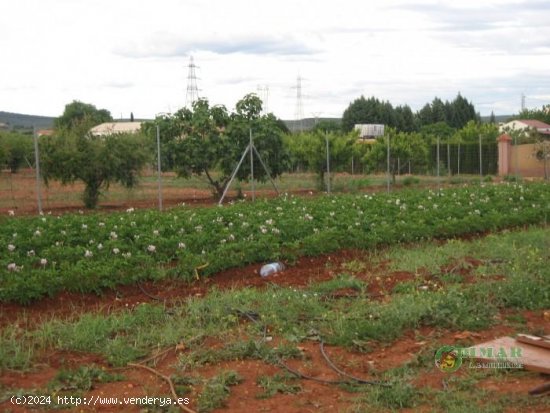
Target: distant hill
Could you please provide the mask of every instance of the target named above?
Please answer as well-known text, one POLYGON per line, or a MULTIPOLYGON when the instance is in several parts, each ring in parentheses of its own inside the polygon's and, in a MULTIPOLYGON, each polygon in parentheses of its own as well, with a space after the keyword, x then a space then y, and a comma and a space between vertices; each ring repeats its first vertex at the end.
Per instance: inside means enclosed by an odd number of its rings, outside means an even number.
POLYGON ((14 113, 0 111, 0 123, 4 123, 8 125, 10 129, 31 129, 35 127, 39 129, 48 129, 53 128, 54 117, 39 116, 14 113))
POLYGON ((282 120, 286 125, 290 131, 294 132, 312 130, 316 123, 323 121, 331 121, 340 123, 342 118, 305 118, 301 120, 282 120))
MULTIPOLYGON (((504 123, 508 121, 513 115, 495 115, 495 122, 498 123, 502 122, 504 123)), ((490 116, 481 116, 481 121, 484 123, 488 123, 490 120, 490 116)))

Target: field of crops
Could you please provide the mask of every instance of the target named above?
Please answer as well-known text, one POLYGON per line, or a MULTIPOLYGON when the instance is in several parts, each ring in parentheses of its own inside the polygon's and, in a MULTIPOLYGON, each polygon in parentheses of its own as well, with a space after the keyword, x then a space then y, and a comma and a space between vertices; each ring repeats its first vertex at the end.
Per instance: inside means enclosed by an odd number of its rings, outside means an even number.
POLYGON ((405 191, 394 194, 363 194, 305 199, 292 196, 254 203, 241 202, 228 206, 213 208, 177 208, 165 213, 130 209, 124 213, 85 215, 45 216, 34 218, 3 217, 0 233, 0 301, 30 302, 46 295, 52 295, 61 290, 94 292, 139 280, 179 276, 190 280, 195 276, 207 276, 227 268, 241 266, 251 263, 279 259, 291 262, 299 256, 312 256, 347 248, 371 248, 377 246, 439 237, 444 238, 469 233, 476 233, 527 224, 544 223, 550 215, 550 192, 546 184, 521 185, 504 183, 444 190, 438 193, 430 190, 405 191))
POLYGON ((50 404, 39 408, 77 408, 57 398, 68 396, 97 400, 104 397, 158 397, 156 404, 116 406, 79 406, 78 411, 172 412, 185 410, 182 406, 158 402, 186 396, 190 401, 187 412, 390 412, 395 410, 449 412, 544 412, 550 410, 550 399, 529 397, 526 391, 542 383, 541 375, 520 370, 462 369, 449 375, 434 366, 434 352, 444 344, 471 345, 507 334, 550 334, 550 233, 546 222, 550 212, 550 186, 543 184, 502 183, 449 188, 440 192, 424 190, 332 196, 284 197, 252 203, 239 202, 221 207, 199 208, 183 206, 164 212, 130 209, 125 212, 30 217, 4 216, 0 220, 0 411, 26 412, 29 408, 9 402, 14 395, 49 397, 50 404), (263 262, 280 259, 288 265, 282 274, 262 280, 255 272, 263 262), (133 287, 138 282, 154 294, 133 287))

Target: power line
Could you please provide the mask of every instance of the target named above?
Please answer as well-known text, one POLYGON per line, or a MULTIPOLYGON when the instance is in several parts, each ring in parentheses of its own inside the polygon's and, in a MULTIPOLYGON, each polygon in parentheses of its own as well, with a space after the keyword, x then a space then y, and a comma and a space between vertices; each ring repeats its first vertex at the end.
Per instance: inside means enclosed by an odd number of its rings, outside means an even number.
POLYGON ((186 100, 185 106, 189 108, 193 105, 193 103, 199 99, 199 90, 197 84, 196 70, 197 66, 195 65, 193 56, 190 56, 188 67, 187 87, 186 100))

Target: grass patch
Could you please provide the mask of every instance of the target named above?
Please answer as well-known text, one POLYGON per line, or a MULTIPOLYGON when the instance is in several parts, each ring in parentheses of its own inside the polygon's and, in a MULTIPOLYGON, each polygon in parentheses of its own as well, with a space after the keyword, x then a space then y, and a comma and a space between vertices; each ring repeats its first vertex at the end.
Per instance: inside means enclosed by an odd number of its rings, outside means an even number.
POLYGON ((236 371, 225 371, 210 379, 205 383, 202 391, 198 398, 198 413, 208 412, 226 405, 226 401, 230 393, 230 387, 238 384, 243 380, 236 371))
POLYGON ((262 399, 269 398, 278 393, 285 394, 296 394, 303 390, 296 376, 286 373, 281 374, 277 373, 272 376, 262 375, 257 379, 257 383, 263 390, 262 392, 257 394, 256 398, 262 399))

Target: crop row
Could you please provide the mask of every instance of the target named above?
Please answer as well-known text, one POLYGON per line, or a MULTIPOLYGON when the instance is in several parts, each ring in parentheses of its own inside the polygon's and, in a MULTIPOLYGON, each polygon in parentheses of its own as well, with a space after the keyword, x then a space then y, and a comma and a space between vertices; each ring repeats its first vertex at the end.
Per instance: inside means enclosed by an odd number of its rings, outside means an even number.
POLYGON ((227 268, 276 259, 292 260, 301 255, 316 255, 344 248, 370 248, 378 245, 413 241, 435 237, 448 237, 521 225, 546 222, 550 212, 550 186, 543 184, 521 184, 503 183, 435 191, 407 191, 391 194, 365 194, 301 198, 289 196, 254 203, 240 202, 222 207, 201 209, 182 206, 166 212, 129 210, 121 213, 84 215, 43 216, 32 218, 3 217, 0 224, 0 301, 30 302, 46 295, 52 295, 61 290, 94 292, 143 279, 156 279, 168 276, 191 279, 199 266, 201 275, 206 276, 227 268))

